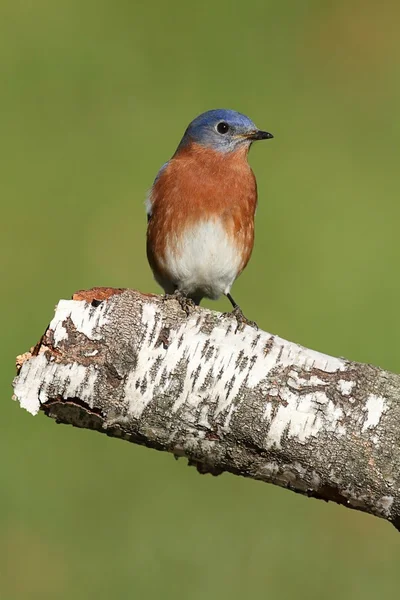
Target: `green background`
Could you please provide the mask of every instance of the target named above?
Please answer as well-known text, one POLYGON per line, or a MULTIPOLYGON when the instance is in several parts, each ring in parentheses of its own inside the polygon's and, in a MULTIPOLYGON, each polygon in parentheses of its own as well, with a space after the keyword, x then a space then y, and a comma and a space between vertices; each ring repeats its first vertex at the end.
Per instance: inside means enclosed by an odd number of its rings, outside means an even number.
MULTIPOLYGON (((145 258, 145 196, 159 167, 171 156, 188 122, 203 110, 219 107, 239 109, 276 136, 273 141, 255 145, 249 158, 260 184, 255 249, 250 264, 232 290, 247 315, 265 329, 318 350, 400 371, 399 199, 400 77, 399 3, 371 0, 206 2, 148 2, 89 0, 0 0, 0 256, 2 337, 0 363, 1 414, 0 525, 0 596, 2 600, 70 598, 227 599, 257 598, 358 599, 394 598, 400 595, 400 536, 389 523, 338 506, 307 499, 273 486, 232 476, 200 476, 182 460, 87 431, 57 425, 42 415, 33 418, 10 400, 15 357, 37 342, 52 316, 55 303, 81 288, 106 285, 157 291, 145 258)), ((227 311, 227 300, 205 305, 227 311)))

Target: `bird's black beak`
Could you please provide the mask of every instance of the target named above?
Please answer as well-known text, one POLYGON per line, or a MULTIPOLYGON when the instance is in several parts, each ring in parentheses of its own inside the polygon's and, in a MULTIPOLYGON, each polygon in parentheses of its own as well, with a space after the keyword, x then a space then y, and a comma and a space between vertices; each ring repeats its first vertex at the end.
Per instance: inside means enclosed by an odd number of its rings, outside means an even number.
POLYGON ((274 137, 271 133, 265 131, 257 130, 247 135, 248 139, 256 141, 258 140, 271 139, 274 137))

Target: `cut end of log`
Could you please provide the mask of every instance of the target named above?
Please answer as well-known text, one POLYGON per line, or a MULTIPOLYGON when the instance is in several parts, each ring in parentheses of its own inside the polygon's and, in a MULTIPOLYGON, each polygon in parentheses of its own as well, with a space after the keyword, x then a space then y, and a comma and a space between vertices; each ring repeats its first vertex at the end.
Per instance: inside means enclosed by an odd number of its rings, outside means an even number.
POLYGON ((26 352, 22 354, 17 356, 16 359, 16 365, 17 375, 25 361, 29 360, 32 356, 32 352, 26 352))

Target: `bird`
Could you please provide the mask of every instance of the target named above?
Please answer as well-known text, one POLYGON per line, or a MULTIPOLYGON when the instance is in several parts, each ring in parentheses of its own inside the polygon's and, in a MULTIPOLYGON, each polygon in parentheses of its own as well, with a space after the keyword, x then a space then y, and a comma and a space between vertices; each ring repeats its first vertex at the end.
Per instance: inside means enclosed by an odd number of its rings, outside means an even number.
POLYGON ((255 176, 247 160, 250 147, 254 141, 270 139, 274 137, 271 133, 258 129, 250 118, 234 110, 214 109, 200 114, 188 126, 172 158, 161 167, 148 194, 146 201, 147 223, 147 257, 155 279, 162 288, 167 296, 174 295, 198 306, 203 298, 215 300, 224 294, 232 305, 232 313, 247 322, 241 310, 230 293, 233 283, 246 266, 252 253, 254 242, 254 219, 257 203, 257 185, 255 176))

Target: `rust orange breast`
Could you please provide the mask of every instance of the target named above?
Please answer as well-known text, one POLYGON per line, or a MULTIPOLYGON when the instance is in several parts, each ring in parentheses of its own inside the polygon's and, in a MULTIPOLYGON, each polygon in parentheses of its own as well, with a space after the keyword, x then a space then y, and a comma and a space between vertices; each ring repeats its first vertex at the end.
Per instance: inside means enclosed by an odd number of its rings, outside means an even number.
POLYGON ((245 267, 251 255, 254 242, 254 217, 257 201, 257 189, 255 177, 247 161, 247 149, 225 154, 208 149, 196 144, 191 144, 175 154, 160 174, 151 191, 151 217, 148 224, 147 239, 148 257, 153 270, 161 270, 166 247, 173 248, 183 231, 201 221, 213 218, 220 219, 236 244, 242 259, 240 271, 245 267))

